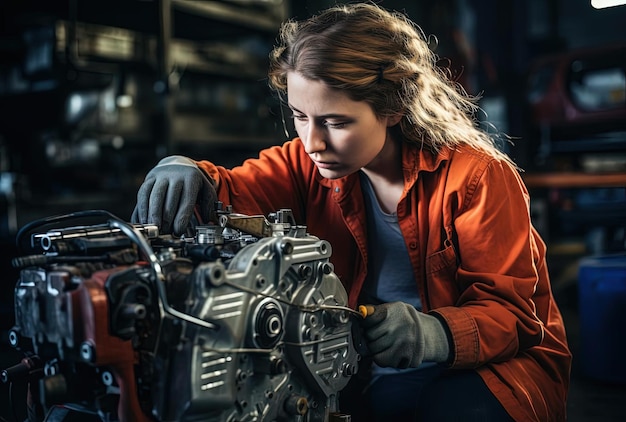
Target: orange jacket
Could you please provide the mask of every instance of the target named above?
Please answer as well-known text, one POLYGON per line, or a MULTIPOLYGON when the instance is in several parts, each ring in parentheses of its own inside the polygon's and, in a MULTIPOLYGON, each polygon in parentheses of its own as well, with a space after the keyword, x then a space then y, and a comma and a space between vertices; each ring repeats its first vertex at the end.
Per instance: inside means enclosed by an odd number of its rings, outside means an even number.
MULTIPOLYGON (((529 195, 517 171, 508 164, 467 148, 445 151, 437 156, 404 143, 403 148, 404 191, 397 208, 399 224, 405 239, 425 312, 436 312, 447 322, 452 336, 454 356, 451 368, 475 368, 512 417, 519 421, 565 421, 571 359, 562 318, 552 295, 545 259, 545 245, 531 224, 529 212, 529 195)), ((264 215, 282 208, 291 208, 298 223, 306 224, 310 233, 330 242, 333 248, 332 262, 349 295, 350 306, 355 308, 366 274, 368 254, 365 209, 358 175, 354 174, 335 180, 322 178, 296 138, 261 152, 260 156, 230 170, 202 160, 198 165, 217 182, 219 199, 239 213, 264 215)))

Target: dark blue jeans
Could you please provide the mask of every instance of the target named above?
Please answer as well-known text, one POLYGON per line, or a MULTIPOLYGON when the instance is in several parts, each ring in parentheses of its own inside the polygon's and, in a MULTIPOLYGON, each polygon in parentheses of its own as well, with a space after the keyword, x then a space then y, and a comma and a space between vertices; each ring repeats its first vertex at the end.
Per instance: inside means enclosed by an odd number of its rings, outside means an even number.
POLYGON ((486 386, 480 376, 474 370, 443 370, 439 365, 420 370, 394 375, 385 375, 378 378, 364 390, 349 386, 340 396, 342 412, 351 414, 353 422, 376 422, 431 421, 444 422, 448 421, 479 422, 496 422, 513 420, 486 386))

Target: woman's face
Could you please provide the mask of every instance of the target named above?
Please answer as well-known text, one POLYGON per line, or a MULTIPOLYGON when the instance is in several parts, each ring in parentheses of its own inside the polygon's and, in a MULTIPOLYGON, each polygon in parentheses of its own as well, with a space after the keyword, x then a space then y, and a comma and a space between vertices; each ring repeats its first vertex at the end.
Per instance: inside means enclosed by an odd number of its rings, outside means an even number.
POLYGON ((387 141, 387 127, 393 123, 389 118, 378 119, 369 104, 352 100, 343 92, 329 88, 325 83, 306 79, 296 72, 289 72, 287 79, 287 87, 289 106, 293 113, 294 125, 306 151, 317 167, 322 176, 331 179, 343 177, 370 165, 377 160, 387 141))

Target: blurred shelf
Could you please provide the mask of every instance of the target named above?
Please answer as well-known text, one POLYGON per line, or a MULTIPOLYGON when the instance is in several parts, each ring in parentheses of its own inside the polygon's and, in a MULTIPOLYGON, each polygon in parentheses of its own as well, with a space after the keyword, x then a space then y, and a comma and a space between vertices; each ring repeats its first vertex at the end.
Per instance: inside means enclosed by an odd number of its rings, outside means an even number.
POLYGON ((549 172, 547 173, 531 173, 522 175, 527 187, 532 188, 581 188, 604 187, 626 187, 626 173, 608 173, 604 174, 598 173, 593 174, 573 172, 549 172))
MULTIPOLYGON (((56 51, 59 57, 79 68, 97 62, 120 63, 146 64, 152 70, 158 66, 158 36, 122 28, 81 22, 72 22, 60 20, 55 23, 56 51), (68 52, 74 52, 70 57, 64 57, 68 52)), ((172 67, 186 71, 196 71, 201 73, 258 80, 265 76, 267 66, 265 60, 266 53, 261 44, 250 44, 260 50, 243 47, 238 41, 194 41, 186 39, 172 38, 170 46, 170 60, 172 67)))
POLYGON ((172 0, 172 6, 176 9, 189 12, 199 16, 218 19, 261 30, 271 31, 275 31, 286 16, 286 12, 284 8, 276 7, 281 5, 282 1, 263 1, 231 2, 184 0, 172 0), (259 12, 266 8, 265 13, 250 13, 250 9, 244 9, 252 6, 259 6, 259 12))

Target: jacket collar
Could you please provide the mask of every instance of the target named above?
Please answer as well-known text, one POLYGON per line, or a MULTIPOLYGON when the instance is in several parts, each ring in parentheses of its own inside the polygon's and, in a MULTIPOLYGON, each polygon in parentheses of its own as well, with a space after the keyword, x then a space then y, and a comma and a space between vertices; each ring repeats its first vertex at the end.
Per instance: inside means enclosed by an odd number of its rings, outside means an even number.
POLYGON ((423 171, 434 173, 441 165, 445 161, 449 160, 451 154, 451 150, 446 148, 436 154, 430 150, 408 142, 403 142, 402 153, 402 163, 405 181, 405 188, 410 187, 416 182, 419 173, 423 171))

